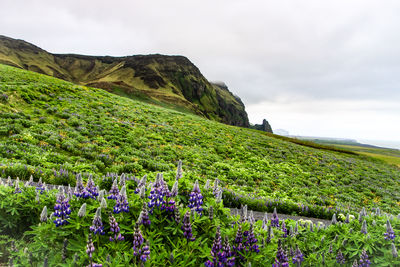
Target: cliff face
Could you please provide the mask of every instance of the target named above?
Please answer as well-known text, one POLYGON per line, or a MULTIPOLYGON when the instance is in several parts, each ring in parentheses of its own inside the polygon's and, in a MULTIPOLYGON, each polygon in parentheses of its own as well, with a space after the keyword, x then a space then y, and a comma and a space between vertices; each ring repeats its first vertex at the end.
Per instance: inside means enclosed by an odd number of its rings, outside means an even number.
POLYGON ((267 132, 272 133, 273 133, 272 129, 269 123, 265 118, 262 123, 263 124, 256 124, 253 126, 251 126, 251 128, 267 132))
POLYGON ((151 102, 189 111, 208 118, 228 124, 245 127, 249 126, 248 118, 243 104, 239 98, 231 93, 226 86, 219 84, 212 84, 203 76, 198 68, 184 56, 147 55, 139 55, 123 57, 95 56, 89 56, 69 54, 52 54, 27 42, 6 37, 0 35, 0 63, 14 66, 52 76, 83 85, 100 88, 118 94, 151 102))

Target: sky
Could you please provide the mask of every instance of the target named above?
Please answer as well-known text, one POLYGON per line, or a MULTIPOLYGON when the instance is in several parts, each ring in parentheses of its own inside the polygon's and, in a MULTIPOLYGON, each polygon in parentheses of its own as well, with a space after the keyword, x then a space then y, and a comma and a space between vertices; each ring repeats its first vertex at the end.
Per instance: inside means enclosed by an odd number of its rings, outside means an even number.
POLYGON ((382 0, 337 0, 333 1, 307 0, 302 1, 294 0, 204 0, 200 1, 186 0, 129 0, 125 1, 77 0, 62 1, 46 0, 1 0, 0 5, 0 34, 30 42, 52 53, 69 53, 119 56, 156 53, 187 56, 209 81, 224 81, 233 93, 240 96, 245 105, 251 123, 260 123, 265 117, 274 129, 284 129, 295 135, 335 137, 369 140, 398 141, 400 149, 400 36, 400 1, 382 0))

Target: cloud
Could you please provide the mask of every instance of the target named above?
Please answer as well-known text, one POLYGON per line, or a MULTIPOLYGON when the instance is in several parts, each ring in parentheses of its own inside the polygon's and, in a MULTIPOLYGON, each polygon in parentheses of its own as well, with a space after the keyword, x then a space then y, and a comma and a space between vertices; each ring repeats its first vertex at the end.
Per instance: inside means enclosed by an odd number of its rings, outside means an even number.
MULTIPOLYGON (((400 102, 400 54, 397 49, 400 45, 400 16, 400 2, 393 0, 384 1, 360 0, 349 1, 345 0, 329 1, 312 0, 302 1, 289 0, 275 1, 252 0, 246 1, 233 0, 201 1, 170 0, 124 1, 95 1, 3 0, 0 5, 0 22, 3 34, 29 41, 51 52, 117 56, 154 53, 186 55, 196 65, 208 79, 224 81, 234 93, 240 96, 246 105, 251 119, 277 116, 276 112, 303 114, 303 121, 308 117, 308 133, 317 132, 328 136, 329 132, 321 131, 314 122, 323 118, 315 114, 324 114, 317 109, 324 109, 319 103, 354 103, 379 101, 381 108, 386 102, 400 102), (314 117, 305 111, 303 105, 315 107, 314 117), (265 111, 255 107, 266 104, 277 107, 265 111), (290 101, 290 106, 282 104, 290 101)), ((375 108, 379 116, 400 117, 399 110, 383 110, 375 108)), ((363 116, 356 110, 339 105, 339 111, 350 116, 363 116)), ((343 124, 336 116, 335 122, 347 129, 352 124, 343 124)), ((387 123, 388 133, 397 130, 387 123)), ((299 128, 287 124, 288 130, 299 128)), ((382 117, 371 116, 381 122, 382 117)))

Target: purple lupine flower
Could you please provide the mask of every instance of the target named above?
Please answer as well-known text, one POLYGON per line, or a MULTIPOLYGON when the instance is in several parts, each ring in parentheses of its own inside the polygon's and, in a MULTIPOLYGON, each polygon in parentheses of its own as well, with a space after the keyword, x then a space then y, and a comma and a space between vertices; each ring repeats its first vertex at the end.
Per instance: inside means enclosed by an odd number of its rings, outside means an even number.
POLYGON ((151 222, 149 218, 148 208, 146 204, 147 203, 143 203, 143 205, 141 213, 140 213, 138 222, 139 224, 143 224, 144 226, 148 226, 152 223, 151 222))
POLYGON ((295 250, 294 255, 292 259, 293 264, 297 264, 295 265, 300 266, 303 261, 304 261, 304 256, 300 250, 298 246, 296 246, 296 252, 295 250))
POLYGON ((213 193, 214 197, 217 197, 217 195, 219 191, 218 184, 219 184, 219 180, 217 178, 214 182, 213 189, 213 193))
POLYGON ((282 247, 282 244, 280 238, 278 241, 277 255, 275 259, 275 264, 272 264, 273 267, 289 267, 289 261, 285 251, 282 247))
POLYGON ((86 248, 86 252, 89 257, 89 265, 86 266, 89 267, 102 267, 102 264, 94 263, 92 257, 93 257, 93 253, 95 250, 94 244, 93 243, 91 234, 89 234, 88 240, 86 248))
POLYGON ((235 256, 239 256, 238 260, 243 260, 244 258, 242 254, 245 248, 245 246, 243 243, 243 237, 242 226, 240 223, 235 237, 233 246, 232 247, 235 256))
POLYGON ((18 176, 15 182, 15 187, 14 194, 21 193, 22 192, 19 186, 19 179, 18 176))
POLYGON ((110 230, 114 236, 110 236, 109 240, 112 242, 117 241, 123 241, 124 240, 124 236, 122 236, 120 232, 120 228, 115 218, 110 214, 109 218, 110 230))
POLYGON ((196 180, 192 191, 189 196, 189 202, 188 207, 196 211, 201 217, 203 208, 202 207, 203 201, 203 197, 200 190, 199 185, 197 180, 196 180))
POLYGON ((270 243, 273 237, 273 230, 271 225, 268 225, 268 232, 266 240, 267 243, 270 243))
POLYGON ((133 254, 135 258, 143 262, 146 262, 150 256, 150 248, 148 242, 143 246, 145 240, 144 239, 140 230, 139 225, 140 224, 136 224, 135 226, 135 230, 133 240, 133 254))
POLYGON ((390 221, 388 220, 387 219, 386 228, 386 232, 385 234, 384 232, 385 240, 394 240, 395 238, 395 234, 391 225, 390 221))
POLYGON ((216 232, 215 238, 213 243, 211 251, 211 255, 215 258, 217 257, 219 252, 222 248, 222 243, 220 231, 220 226, 218 226, 216 232))
POLYGON ((36 186, 36 191, 39 192, 41 193, 39 194, 43 194, 45 190, 42 180, 41 176, 36 186))
POLYGON ((98 189, 95 184, 93 180, 92 174, 91 176, 90 174, 86 187, 87 192, 89 193, 91 198, 96 199, 96 198, 99 194, 98 189))
POLYGON ((182 178, 183 174, 182 167, 182 161, 180 160, 179 159, 178 163, 176 175, 176 181, 177 181, 182 178))
POLYGON ((285 221, 282 221, 281 229, 283 232, 282 237, 285 238, 288 236, 288 229, 286 227, 285 221))
POLYGON ((117 179, 114 179, 113 183, 109 192, 110 195, 106 198, 111 199, 117 200, 116 199, 118 198, 119 194, 118 182, 117 179))
POLYGON ((262 229, 266 230, 267 229, 268 221, 268 216, 267 212, 265 212, 262 222, 262 229))
POLYGON ((398 257, 398 253, 395 245, 392 241, 391 248, 392 246, 392 254, 393 258, 397 258, 398 257))
POLYGON ((139 181, 137 185, 137 187, 134 192, 136 194, 140 193, 140 191, 144 188, 145 190, 146 185, 147 175, 144 175, 139 181))
POLYGON ((362 252, 362 253, 360 257, 359 263, 359 267, 369 267, 371 263, 371 262, 368 258, 368 256, 365 250, 365 248, 362 252))
POLYGON ((271 222, 271 226, 278 228, 279 228, 280 223, 279 220, 277 212, 276 207, 275 207, 273 212, 271 222))
POLYGON ((75 191, 74 193, 76 197, 78 197, 86 199, 90 197, 90 195, 89 193, 83 185, 82 180, 81 174, 77 174, 76 177, 76 184, 75 191))
POLYGON ((69 199, 65 197, 64 193, 60 191, 57 196, 56 205, 54 206, 54 210, 55 210, 53 214, 54 217, 58 217, 53 221, 56 225, 56 227, 68 224, 70 223, 66 220, 68 219, 71 212, 70 208, 69 199))
POLYGON ((367 225, 366 220, 363 220, 362 226, 361 229, 361 233, 366 234, 368 233, 367 229, 367 225))
POLYGON ((150 200, 148 204, 148 206, 150 209, 150 213, 152 213, 155 206, 163 210, 165 209, 166 199, 169 195, 166 194, 169 193, 169 190, 165 183, 161 174, 157 174, 155 182, 153 183, 151 187, 150 194, 148 197, 150 200))
POLYGON ((135 225, 135 230, 133 238, 133 255, 136 257, 140 257, 141 251, 141 247, 144 241, 144 239, 141 232, 138 224, 135 225))
POLYGON ((97 208, 96 213, 93 220, 92 225, 91 227, 90 225, 90 231, 92 231, 95 235, 97 234, 104 235, 104 228, 101 217, 101 207, 97 208))
POLYGON ((190 241, 194 241, 195 239, 192 234, 192 229, 190 221, 190 214, 188 210, 185 215, 183 219, 183 225, 181 227, 182 231, 183 229, 183 234, 185 238, 186 238, 188 242, 190 241))
POLYGON ((338 264, 345 264, 345 260, 344 256, 341 251, 342 250, 339 250, 336 257, 336 260, 338 264))
POLYGON ((142 262, 146 262, 150 256, 150 248, 148 240, 145 245, 144 247, 143 245, 142 251, 142 255, 141 253, 140 259, 142 262))
POLYGON ((114 207, 113 211, 117 214, 121 212, 125 212, 128 213, 129 211, 129 204, 127 198, 126 192, 126 188, 127 187, 123 186, 117 198, 116 204, 114 207))
POLYGON ((253 229, 253 224, 250 224, 250 229, 248 233, 247 239, 245 243, 245 244, 249 249, 249 250, 254 252, 259 253, 259 247, 257 243, 258 241, 255 237, 253 229))
POLYGON ((176 197, 178 194, 178 185, 179 187, 178 181, 175 181, 175 182, 171 190, 171 197, 176 197))

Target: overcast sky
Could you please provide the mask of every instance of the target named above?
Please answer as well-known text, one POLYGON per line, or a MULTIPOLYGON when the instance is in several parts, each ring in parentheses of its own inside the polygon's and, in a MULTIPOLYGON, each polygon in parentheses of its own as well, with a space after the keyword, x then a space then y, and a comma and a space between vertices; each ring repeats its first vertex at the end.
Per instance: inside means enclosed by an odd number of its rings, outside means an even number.
POLYGON ((30 0, 1 0, 0 5, 0 34, 28 41, 50 52, 121 56, 127 55, 156 53, 187 56, 201 71, 206 78, 212 81, 224 81, 232 91, 243 99, 251 123, 260 123, 265 117, 275 129, 284 129, 295 135, 319 136, 400 141, 400 1, 337 0, 333 1, 263 0, 204 0, 200 1, 182 0, 103 1, 97 0, 40 1, 30 0))

